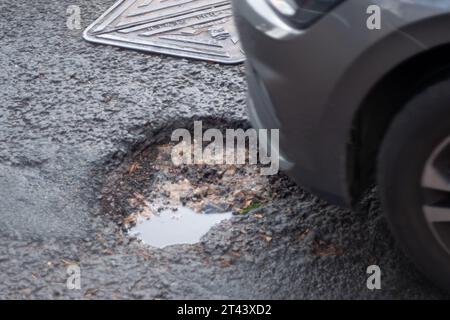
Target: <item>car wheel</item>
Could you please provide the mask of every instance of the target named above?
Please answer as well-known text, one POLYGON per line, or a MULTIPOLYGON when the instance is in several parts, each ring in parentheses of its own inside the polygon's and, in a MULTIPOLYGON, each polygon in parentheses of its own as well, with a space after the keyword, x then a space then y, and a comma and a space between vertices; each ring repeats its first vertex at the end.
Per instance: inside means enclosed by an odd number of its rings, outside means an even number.
POLYGON ((430 87, 414 97, 396 117, 393 121, 382 144, 378 164, 378 178, 381 202, 394 235, 407 254, 426 275, 443 288, 450 290, 450 80, 430 87))

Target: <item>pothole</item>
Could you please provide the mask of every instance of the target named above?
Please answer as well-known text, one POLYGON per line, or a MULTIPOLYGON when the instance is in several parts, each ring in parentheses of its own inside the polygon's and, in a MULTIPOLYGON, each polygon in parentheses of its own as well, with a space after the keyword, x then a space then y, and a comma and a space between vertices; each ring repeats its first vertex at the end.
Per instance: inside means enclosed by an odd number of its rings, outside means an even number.
MULTIPOLYGON (((205 234, 215 225, 236 215, 244 215, 258 210, 283 195, 277 190, 284 190, 288 193, 289 188, 280 188, 280 183, 287 183, 278 176, 261 176, 260 165, 246 165, 208 164, 204 163, 175 165, 172 160, 173 148, 179 143, 169 142, 172 131, 167 130, 154 139, 155 143, 134 154, 115 172, 110 175, 103 190, 103 208, 109 214, 131 235, 154 247, 163 248, 170 245, 198 243, 205 234)), ((242 151, 248 156, 247 145, 244 150, 235 150, 242 151)))

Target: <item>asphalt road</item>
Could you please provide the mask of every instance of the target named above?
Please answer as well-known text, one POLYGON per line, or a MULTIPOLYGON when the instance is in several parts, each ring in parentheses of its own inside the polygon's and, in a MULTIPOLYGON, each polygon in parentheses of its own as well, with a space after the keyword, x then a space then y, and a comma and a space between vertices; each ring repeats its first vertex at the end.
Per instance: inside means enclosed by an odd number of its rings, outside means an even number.
POLYGON ((353 212, 331 206, 298 189, 284 190, 286 197, 265 208, 261 214, 236 217, 218 226, 197 245, 176 246, 163 250, 148 248, 127 238, 101 207, 101 188, 105 175, 122 163, 137 146, 151 141, 155 133, 176 123, 188 123, 193 119, 219 119, 232 122, 245 119, 245 84, 242 66, 224 66, 142 53, 86 43, 81 36, 82 30, 68 30, 66 24, 68 5, 80 5, 83 29, 114 3, 110 0, 87 1, 83 0, 0 2, 0 298, 124 298, 206 298, 342 299, 349 298, 370 299, 391 298, 432 299, 449 297, 432 285, 413 267, 396 246, 380 213, 376 192, 370 193, 353 212), (369 291, 366 286, 366 267, 377 263, 382 269, 382 291, 369 291), (71 262, 81 265, 81 290, 68 290, 66 268, 71 262))

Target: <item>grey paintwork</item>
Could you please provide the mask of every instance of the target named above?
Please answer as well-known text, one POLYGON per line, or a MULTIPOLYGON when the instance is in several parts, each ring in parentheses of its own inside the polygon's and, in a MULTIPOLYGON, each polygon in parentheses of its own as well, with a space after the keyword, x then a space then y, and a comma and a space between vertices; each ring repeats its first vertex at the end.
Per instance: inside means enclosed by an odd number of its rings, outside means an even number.
POLYGON ((281 128, 281 150, 289 162, 284 162, 293 176, 303 184, 334 202, 349 203, 351 199, 348 165, 349 160, 347 152, 355 115, 365 98, 378 81, 402 62, 423 52, 450 42, 450 0, 437 1, 381 0, 376 1, 358 0, 345 1, 306 30, 294 30, 275 15, 264 0, 234 0, 234 9, 244 48, 248 57, 250 97, 249 107, 251 118, 256 126, 281 128), (370 30, 367 26, 367 7, 374 4, 381 6, 381 30, 370 30))

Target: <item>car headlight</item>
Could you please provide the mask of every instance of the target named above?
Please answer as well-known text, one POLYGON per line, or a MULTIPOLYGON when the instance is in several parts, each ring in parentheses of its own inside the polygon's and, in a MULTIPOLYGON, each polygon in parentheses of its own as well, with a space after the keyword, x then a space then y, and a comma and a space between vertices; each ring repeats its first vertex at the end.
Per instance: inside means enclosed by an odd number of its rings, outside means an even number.
POLYGON ((290 24, 297 28, 303 29, 309 26, 314 22, 339 4, 345 0, 267 0, 275 11, 290 24))

